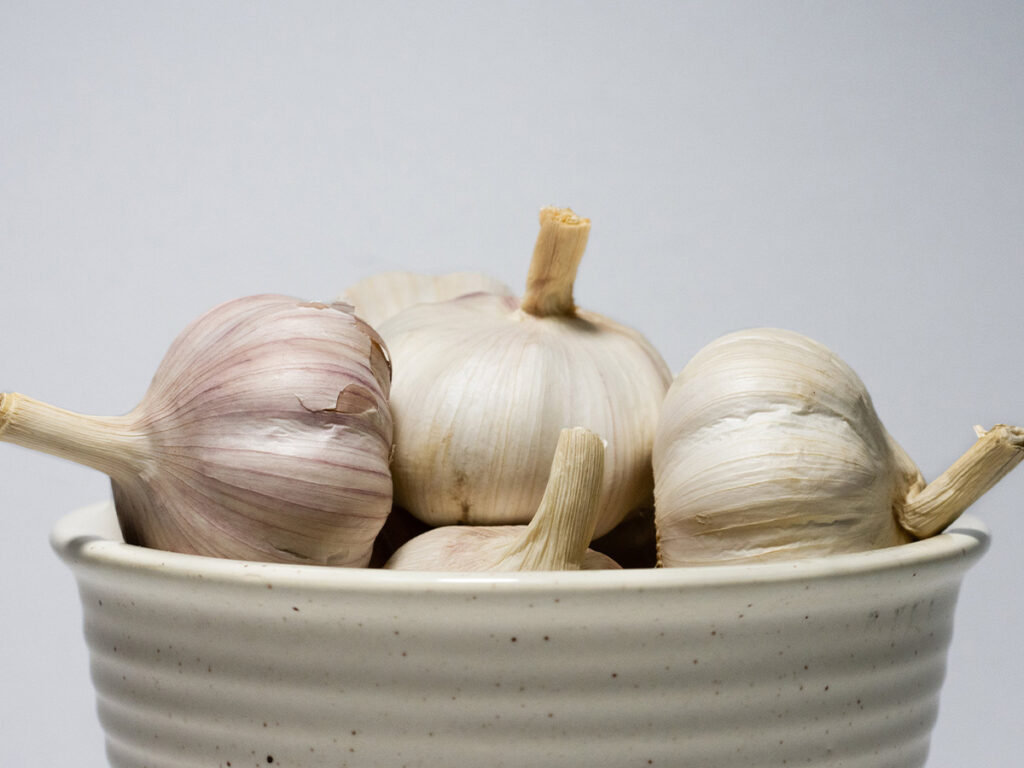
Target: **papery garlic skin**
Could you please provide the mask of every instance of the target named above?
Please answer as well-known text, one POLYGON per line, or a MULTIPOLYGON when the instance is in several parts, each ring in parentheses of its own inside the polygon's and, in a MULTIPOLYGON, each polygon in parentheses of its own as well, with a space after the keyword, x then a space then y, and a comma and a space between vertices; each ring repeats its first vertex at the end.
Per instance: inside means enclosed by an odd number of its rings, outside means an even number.
POLYGON ((375 327, 399 312, 415 304, 445 301, 469 294, 483 292, 497 295, 512 296, 512 291, 498 280, 482 273, 472 272, 458 272, 440 275, 431 275, 402 271, 393 271, 375 274, 361 280, 347 288, 341 296, 341 300, 352 305, 356 314, 375 327))
MULTIPOLYGON (((649 456, 660 404, 672 376, 662 357, 639 332, 571 304, 571 286, 576 267, 571 263, 571 275, 537 276, 536 284, 555 286, 560 305, 537 314, 522 308, 538 291, 529 288, 522 303, 509 296, 479 293, 444 302, 411 306, 378 326, 396 363, 391 398, 396 427, 393 472, 396 503, 432 526, 460 523, 477 525, 522 524, 530 520, 541 499, 559 431, 566 426, 583 425, 607 439, 604 481, 595 536, 608 532, 630 511, 650 503, 653 485, 649 456)), ((558 210, 542 214, 542 232, 533 261, 535 266, 549 225, 559 233, 590 224, 558 210), (564 220, 553 223, 544 216, 563 216, 564 220)), ((572 240, 577 262, 587 238, 572 240)))
POLYGON ((800 334, 780 329, 752 329, 725 335, 699 351, 674 380, 663 404, 653 454, 659 561, 664 566, 775 560, 867 550, 904 543, 911 538, 898 524, 894 509, 925 484, 919 470, 883 427, 865 387, 854 371, 826 347, 800 334))
POLYGON ((346 305, 327 305, 283 296, 261 295, 225 302, 191 323, 171 345, 140 404, 127 416, 111 418, 77 416, 18 395, 6 395, 0 438, 93 466, 111 475, 116 508, 126 541, 155 549, 248 560, 359 566, 368 563, 373 542, 391 508, 392 489, 388 464, 393 426, 387 401, 391 367, 381 338, 346 305))
MULTIPOLYGON (((504 572, 521 570, 518 560, 506 557, 507 551, 523 533, 526 525, 466 526, 455 525, 432 529, 415 537, 397 549, 384 566, 388 570, 467 572, 504 572)), ((578 570, 616 570, 621 568, 611 557, 592 549, 587 549, 578 570)))

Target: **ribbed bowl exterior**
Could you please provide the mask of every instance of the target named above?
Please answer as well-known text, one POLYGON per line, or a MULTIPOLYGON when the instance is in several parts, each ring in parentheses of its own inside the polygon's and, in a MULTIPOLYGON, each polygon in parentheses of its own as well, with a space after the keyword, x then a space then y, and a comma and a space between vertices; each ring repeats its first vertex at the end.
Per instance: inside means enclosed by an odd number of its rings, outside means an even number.
POLYGON ((78 579, 98 708, 114 768, 370 767, 391 768, 569 768, 797 766, 907 768, 924 765, 938 704, 959 584, 989 543, 984 526, 969 517, 934 539, 876 552, 776 565, 608 572, 459 575, 417 574, 246 563, 158 552, 122 544, 109 504, 69 514, 54 530, 53 544, 78 579))

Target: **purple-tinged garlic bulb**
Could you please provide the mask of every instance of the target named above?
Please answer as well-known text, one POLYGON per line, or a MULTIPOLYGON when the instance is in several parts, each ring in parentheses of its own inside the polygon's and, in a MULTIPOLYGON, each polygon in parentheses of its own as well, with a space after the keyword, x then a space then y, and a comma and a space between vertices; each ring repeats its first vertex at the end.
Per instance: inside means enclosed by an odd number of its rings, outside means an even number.
POLYGON ((567 209, 545 208, 540 213, 540 228, 521 301, 502 293, 477 292, 448 301, 417 304, 402 310, 378 326, 396 365, 391 401, 396 427, 395 452, 392 464, 396 503, 432 527, 458 523, 474 525, 525 524, 531 519, 542 497, 559 430, 569 426, 583 426, 601 435, 609 442, 595 535, 607 533, 631 511, 650 505, 652 499, 651 448, 659 407, 672 376, 660 354, 639 332, 574 305, 573 284, 589 236, 590 222, 567 209))
POLYGON ((324 304, 278 295, 259 295, 222 303, 190 324, 171 345, 139 406, 123 417, 96 417, 72 413, 15 393, 0 394, 0 439, 87 465, 110 475, 120 527, 127 543, 171 551, 237 559, 363 567, 368 562, 374 540, 391 508, 392 486, 388 466, 393 426, 387 400, 391 367, 383 340, 345 304, 324 304))
POLYGON ((918 468, 884 428, 862 381, 845 362, 823 345, 792 331, 764 328, 729 333, 701 349, 677 376, 665 398, 654 445, 655 507, 659 562, 665 566, 778 560, 882 548, 933 535, 954 521, 967 507, 1024 458, 1024 429, 1000 425, 987 432, 977 427, 979 439, 966 454, 935 481, 926 484, 918 468))
POLYGON ((588 548, 596 522, 604 468, 604 442, 599 436, 583 428, 562 429, 557 443, 546 488, 539 507, 528 525, 448 526, 432 529, 408 541, 393 554, 384 567, 392 570, 465 571, 589 570, 620 568, 611 558, 588 548))

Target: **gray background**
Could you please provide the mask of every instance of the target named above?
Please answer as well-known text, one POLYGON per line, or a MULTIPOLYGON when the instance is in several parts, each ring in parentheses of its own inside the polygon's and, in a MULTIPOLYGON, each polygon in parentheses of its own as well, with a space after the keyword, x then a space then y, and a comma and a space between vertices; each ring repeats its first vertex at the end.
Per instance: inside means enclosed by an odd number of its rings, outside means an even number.
MULTIPOLYGON (((17 3, 0 4, 0 390, 17 390, 74 410, 115 415, 134 406, 173 336, 192 318, 219 301, 265 290, 328 299, 358 278, 382 269, 482 270, 521 286, 543 204, 568 205, 594 220, 590 246, 579 273, 578 302, 643 330, 677 371, 698 348, 726 331, 754 325, 780 325, 814 336, 845 358, 867 383, 884 423, 931 479, 971 444, 973 424, 1024 423, 1024 347, 1021 327, 1024 251, 1024 7, 1018 2, 766 3, 17 3)), ((58 460, 0 444, 0 639, 0 717, 5 765, 104 765, 72 577, 47 547, 48 530, 61 513, 108 496, 105 477, 58 460)), ((1024 469, 1019 469, 974 508, 995 532, 991 551, 965 582, 929 768, 1015 765, 1023 750, 1024 662, 1020 656, 1024 469)))

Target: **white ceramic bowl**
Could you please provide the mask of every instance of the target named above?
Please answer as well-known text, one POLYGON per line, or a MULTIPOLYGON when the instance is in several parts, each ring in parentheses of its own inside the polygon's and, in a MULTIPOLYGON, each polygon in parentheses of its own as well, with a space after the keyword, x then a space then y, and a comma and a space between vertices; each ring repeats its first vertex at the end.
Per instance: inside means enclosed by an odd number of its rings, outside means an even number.
POLYGON ((933 539, 880 551, 779 564, 655 570, 477 575, 423 574, 237 562, 168 553, 123 544, 110 504, 70 513, 55 526, 52 543, 78 580, 95 689, 110 762, 118 768, 364 767, 531 768, 790 766, 922 766, 936 714, 961 578, 988 546, 988 533, 970 516, 933 539))

